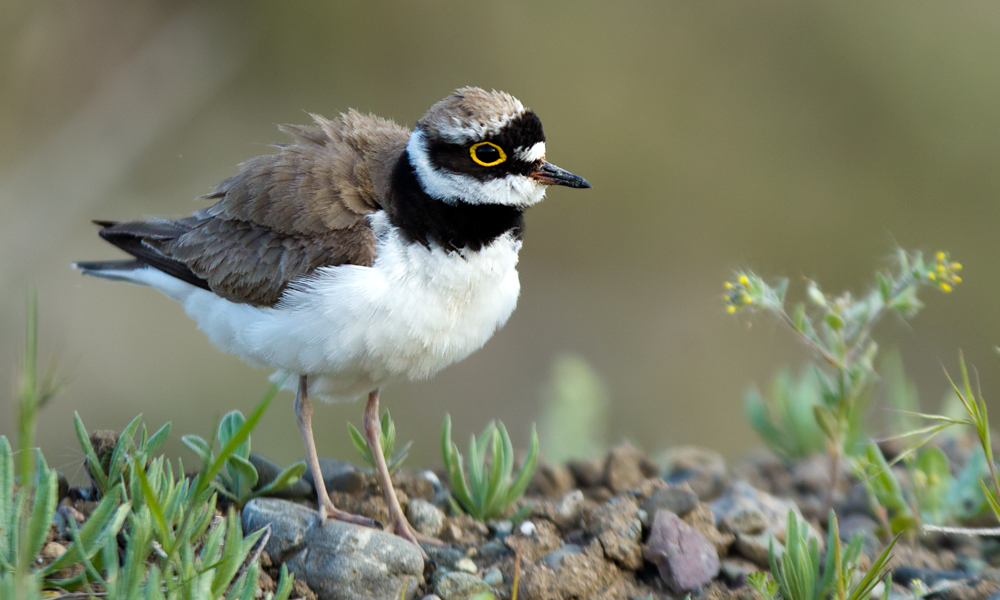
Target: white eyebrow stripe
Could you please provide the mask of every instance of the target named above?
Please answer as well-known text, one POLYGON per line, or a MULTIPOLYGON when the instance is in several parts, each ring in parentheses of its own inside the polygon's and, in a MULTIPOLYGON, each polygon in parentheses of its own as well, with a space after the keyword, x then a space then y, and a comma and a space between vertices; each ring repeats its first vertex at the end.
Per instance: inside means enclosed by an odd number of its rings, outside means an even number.
POLYGON ((527 162, 534 162, 543 158, 544 158, 546 150, 545 142, 538 142, 528 149, 517 149, 516 156, 521 160, 527 162))

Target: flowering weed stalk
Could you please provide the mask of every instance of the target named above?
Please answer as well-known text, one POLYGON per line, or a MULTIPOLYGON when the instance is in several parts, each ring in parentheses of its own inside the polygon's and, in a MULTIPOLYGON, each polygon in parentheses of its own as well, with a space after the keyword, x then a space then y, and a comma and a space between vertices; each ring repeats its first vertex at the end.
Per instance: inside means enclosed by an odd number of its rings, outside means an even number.
MULTIPOLYGON (((734 281, 726 282, 723 300, 729 314, 747 311, 770 313, 788 326, 795 336, 819 358, 817 371, 823 400, 812 407, 816 422, 826 438, 827 450, 831 457, 832 481, 829 503, 837 483, 839 461, 857 439, 864 408, 873 383, 877 378, 874 365, 879 346, 872 338, 873 327, 888 313, 894 312, 907 319, 914 317, 923 306, 917 294, 921 287, 933 287, 948 294, 961 282, 962 265, 951 260, 947 252, 937 252, 931 261, 925 260, 922 253, 898 249, 890 269, 875 273, 875 284, 869 292, 859 298, 846 291, 838 296, 827 295, 812 279, 806 285, 807 301, 796 303, 790 312, 784 307, 789 280, 781 279, 773 286, 751 271, 737 272, 734 281)), ((773 431, 780 431, 781 424, 775 424, 766 411, 759 408, 752 417, 756 427, 764 436, 763 423, 773 431)))

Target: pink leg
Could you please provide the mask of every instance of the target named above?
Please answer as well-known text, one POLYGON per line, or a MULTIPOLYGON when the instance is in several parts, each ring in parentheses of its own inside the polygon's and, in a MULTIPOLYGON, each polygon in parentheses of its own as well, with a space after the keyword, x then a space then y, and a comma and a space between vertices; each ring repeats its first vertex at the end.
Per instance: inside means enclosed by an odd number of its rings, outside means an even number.
MULTIPOLYGON (((379 390, 377 389, 369 394, 363 421, 363 425, 368 445, 376 462, 376 472, 385 497, 391 520, 390 527, 396 534, 410 541, 419 547, 420 541, 437 545, 442 545, 441 541, 416 533, 408 522, 400 505, 391 482, 391 478, 380 443, 381 429, 379 414, 379 390)), ((421 550, 425 557, 426 553, 421 550)))
POLYGON ((318 460, 311 423, 313 408, 307 397, 307 376, 303 375, 299 377, 299 383, 294 405, 298 423, 303 439, 306 451, 306 460, 312 474, 317 494, 318 512, 321 519, 331 518, 360 525, 381 529, 382 525, 373 519, 349 513, 336 508, 328 493, 318 460))

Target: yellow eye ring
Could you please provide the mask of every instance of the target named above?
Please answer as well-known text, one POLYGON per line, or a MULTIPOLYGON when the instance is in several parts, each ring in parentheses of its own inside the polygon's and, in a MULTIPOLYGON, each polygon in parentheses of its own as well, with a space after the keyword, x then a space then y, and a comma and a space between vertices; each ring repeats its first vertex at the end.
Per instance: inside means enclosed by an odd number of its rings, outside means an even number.
POLYGON ((491 142, 484 142, 486 141, 473 144, 470 149, 470 155, 473 161, 482 166, 489 167, 498 165, 506 161, 507 155, 501 147, 491 142), (478 158, 476 154, 477 149, 483 146, 489 146, 496 149, 499 153, 499 158, 491 162, 485 162, 478 158))

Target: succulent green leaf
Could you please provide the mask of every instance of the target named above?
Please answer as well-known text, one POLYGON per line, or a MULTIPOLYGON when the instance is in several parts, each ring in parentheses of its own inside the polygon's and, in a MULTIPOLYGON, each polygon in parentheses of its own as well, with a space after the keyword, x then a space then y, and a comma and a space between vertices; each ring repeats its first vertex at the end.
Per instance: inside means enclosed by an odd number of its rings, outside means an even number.
POLYGON ((102 468, 91 443, 88 434, 80 417, 78 412, 74 411, 74 426, 76 434, 87 463, 89 471, 96 485, 102 493, 107 493, 109 485, 107 477, 102 468))
MULTIPOLYGON (((218 429, 218 439, 221 446, 225 447, 231 442, 246 424, 246 420, 239 410, 233 410, 225 415, 220 422, 218 429)), ((233 448, 232 455, 246 459, 249 455, 250 449, 249 435, 233 448)))
POLYGON ((181 437, 182 443, 198 455, 204 465, 210 465, 214 459, 212 450, 208 443, 201 437, 193 434, 188 434, 181 437))
POLYGON ((300 461, 283 470, 273 481, 257 490, 257 494, 263 496, 277 492, 296 484, 305 472, 307 467, 305 463, 300 461))

